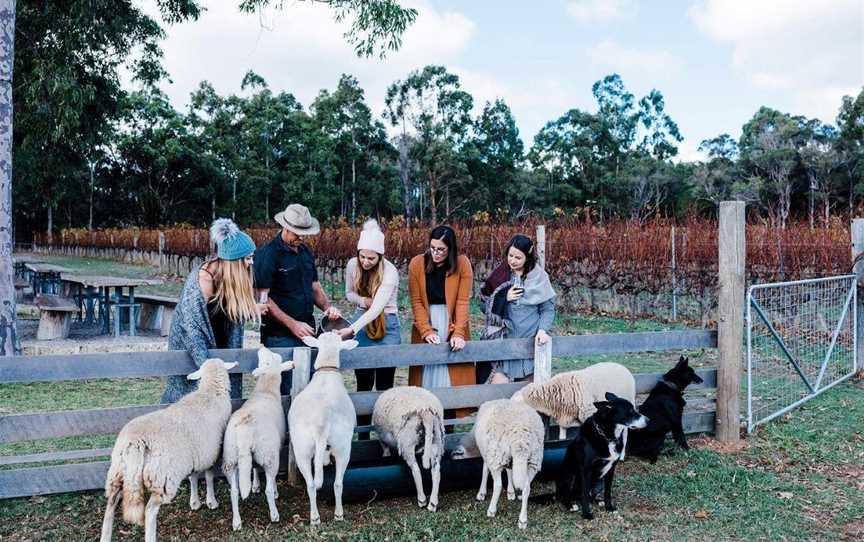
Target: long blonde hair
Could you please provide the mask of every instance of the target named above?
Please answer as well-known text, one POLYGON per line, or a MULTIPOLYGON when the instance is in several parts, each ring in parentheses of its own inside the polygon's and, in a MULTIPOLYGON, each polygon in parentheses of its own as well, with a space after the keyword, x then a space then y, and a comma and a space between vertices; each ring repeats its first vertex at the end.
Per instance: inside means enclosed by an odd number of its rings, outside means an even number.
POLYGON ((260 322, 260 316, 257 309, 253 286, 253 277, 251 269, 246 267, 243 259, 232 260, 214 259, 211 264, 215 268, 213 273, 215 290, 213 299, 232 322, 243 322, 247 321, 260 322))
POLYGON ((384 259, 382 255, 378 254, 378 261, 374 267, 368 271, 363 268, 360 259, 358 250, 357 265, 358 273, 355 274, 354 281, 354 288, 359 296, 373 298, 383 281, 383 271, 384 267, 383 262, 384 259))

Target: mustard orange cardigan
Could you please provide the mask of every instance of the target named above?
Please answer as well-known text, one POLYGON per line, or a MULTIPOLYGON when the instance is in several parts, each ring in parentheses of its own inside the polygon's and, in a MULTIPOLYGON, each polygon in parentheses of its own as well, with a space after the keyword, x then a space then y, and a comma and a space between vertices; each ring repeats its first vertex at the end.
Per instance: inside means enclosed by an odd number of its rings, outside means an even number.
MULTIPOLYGON (((441 337, 442 341, 457 337, 470 341, 469 306, 473 284, 473 272, 471 264, 466 256, 460 255, 457 261, 457 269, 445 278, 445 300, 449 315, 450 326, 446 337, 441 337)), ((412 344, 423 343, 425 337, 435 332, 430 324, 430 313, 426 287, 425 261, 423 255, 417 255, 409 262, 408 273, 409 292, 414 318, 412 330, 412 344)), ((476 377, 473 363, 448 364, 451 385, 455 386, 475 384, 476 377)), ((422 382, 422 366, 412 366, 409 370, 409 385, 420 386, 422 382)))

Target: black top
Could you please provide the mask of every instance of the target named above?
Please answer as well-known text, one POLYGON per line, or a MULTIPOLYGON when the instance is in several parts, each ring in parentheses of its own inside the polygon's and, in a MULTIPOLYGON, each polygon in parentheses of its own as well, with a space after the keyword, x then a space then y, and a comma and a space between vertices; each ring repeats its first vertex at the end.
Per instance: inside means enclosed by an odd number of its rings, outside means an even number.
POLYGON ((228 348, 231 331, 233 325, 231 321, 220 305, 216 303, 215 297, 207 303, 207 309, 211 326, 213 331, 215 342, 215 347, 219 349, 228 348))
MULTIPOLYGON (((314 328, 314 300, 312 284, 319 281, 313 253, 305 244, 301 244, 295 251, 284 242, 280 234, 257 251, 254 258, 254 266, 255 288, 269 289, 269 296, 280 309, 293 319, 307 323, 314 328)), ((288 329, 271 317, 265 316, 262 321, 261 335, 263 340, 270 336, 294 336, 288 329)))
POLYGON ((426 273, 426 286, 427 298, 429 305, 442 305, 446 304, 445 286, 446 274, 446 266, 442 265, 434 268, 431 273, 426 273))

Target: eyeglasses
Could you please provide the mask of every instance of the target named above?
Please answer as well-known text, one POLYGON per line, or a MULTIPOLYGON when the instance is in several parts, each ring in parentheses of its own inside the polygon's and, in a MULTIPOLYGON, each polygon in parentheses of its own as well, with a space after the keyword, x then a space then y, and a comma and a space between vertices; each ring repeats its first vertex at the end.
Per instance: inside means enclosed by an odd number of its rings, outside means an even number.
POLYGON ((448 251, 448 247, 437 247, 431 246, 430 245, 429 250, 431 253, 442 254, 447 252, 448 251))

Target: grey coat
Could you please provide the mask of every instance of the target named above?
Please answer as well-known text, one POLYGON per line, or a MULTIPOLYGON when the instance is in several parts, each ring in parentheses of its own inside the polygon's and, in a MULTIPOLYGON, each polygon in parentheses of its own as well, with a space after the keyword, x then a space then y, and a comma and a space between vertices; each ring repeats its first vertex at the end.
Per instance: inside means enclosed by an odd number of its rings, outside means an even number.
MULTIPOLYGON (((206 304, 198 280, 200 266, 196 266, 187 277, 180 300, 176 307, 169 333, 168 342, 168 350, 184 350, 188 352, 196 366, 200 367, 209 357, 209 349, 217 348, 206 304)), ((167 386, 161 399, 161 403, 173 403, 197 388, 197 382, 188 380, 185 375, 168 377, 167 386)), ((233 323, 226 348, 242 348, 244 331, 243 323, 233 323)), ((232 399, 242 397, 242 374, 230 374, 232 399)))
MULTIPOLYGON (((487 331, 498 330, 489 334, 491 338, 534 338, 540 328, 548 333, 554 323, 555 313, 555 302, 553 298, 536 305, 529 305, 516 302, 506 301, 506 317, 502 319, 496 317, 493 311, 495 297, 501 295, 506 296, 506 292, 512 285, 511 280, 501 284, 486 301, 487 331)), ((494 371, 506 374, 511 380, 524 378, 534 373, 534 359, 528 359, 499 361, 493 362, 494 371)))

